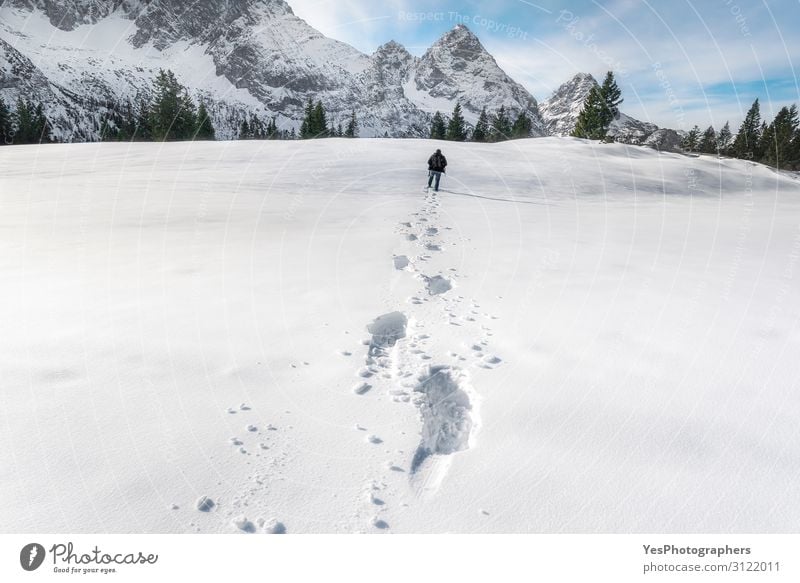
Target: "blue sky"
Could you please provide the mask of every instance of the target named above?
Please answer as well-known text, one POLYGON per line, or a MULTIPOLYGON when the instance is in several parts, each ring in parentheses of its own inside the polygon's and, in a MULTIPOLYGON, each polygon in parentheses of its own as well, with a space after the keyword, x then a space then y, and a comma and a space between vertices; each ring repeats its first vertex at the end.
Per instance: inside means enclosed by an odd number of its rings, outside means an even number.
POLYGON ((441 1, 389 0, 378 2, 366 0, 288 0, 296 13, 327 35, 345 41, 368 53, 390 39, 397 40, 418 56, 443 33, 461 22, 471 28, 506 71, 541 101, 579 70, 601 78, 608 69, 615 70, 625 101, 621 110, 638 118, 676 129, 688 129, 695 124, 720 126, 729 119, 734 132, 755 97, 761 98, 763 116, 770 117, 782 106, 800 101, 800 0, 575 0, 567 3, 542 0, 481 0, 441 1))

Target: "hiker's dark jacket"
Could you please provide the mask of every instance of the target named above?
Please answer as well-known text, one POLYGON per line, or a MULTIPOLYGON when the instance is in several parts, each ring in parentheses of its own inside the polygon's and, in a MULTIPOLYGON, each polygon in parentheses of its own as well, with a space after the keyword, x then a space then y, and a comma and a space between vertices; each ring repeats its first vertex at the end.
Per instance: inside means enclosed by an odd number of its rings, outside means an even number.
POLYGON ((444 172, 447 165, 447 161, 444 155, 435 153, 429 158, 428 163, 428 169, 431 171, 444 172))

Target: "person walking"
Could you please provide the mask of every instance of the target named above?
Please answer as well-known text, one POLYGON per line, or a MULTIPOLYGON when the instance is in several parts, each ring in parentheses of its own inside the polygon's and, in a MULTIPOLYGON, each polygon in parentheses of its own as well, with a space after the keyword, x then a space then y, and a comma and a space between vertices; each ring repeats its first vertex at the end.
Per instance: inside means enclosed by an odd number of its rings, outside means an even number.
POLYGON ((440 149, 437 149, 433 155, 428 159, 428 167, 429 173, 428 186, 429 190, 434 183, 434 191, 438 193, 441 177, 445 170, 447 165, 447 161, 440 149))

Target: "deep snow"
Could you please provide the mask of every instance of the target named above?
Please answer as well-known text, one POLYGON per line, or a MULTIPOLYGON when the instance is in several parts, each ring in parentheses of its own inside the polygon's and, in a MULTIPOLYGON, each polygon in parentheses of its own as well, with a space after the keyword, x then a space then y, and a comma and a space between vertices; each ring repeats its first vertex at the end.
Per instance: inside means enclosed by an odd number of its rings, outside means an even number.
POLYGON ((694 158, 619 145, 598 145, 567 138, 544 138, 490 145, 385 140, 77 145, 0 148, 0 380, 1 532, 795 532, 800 516, 796 483, 800 469, 800 326, 800 187, 796 179, 743 161, 694 158), (425 162, 434 147, 443 147, 450 163, 443 193, 424 194, 425 162))

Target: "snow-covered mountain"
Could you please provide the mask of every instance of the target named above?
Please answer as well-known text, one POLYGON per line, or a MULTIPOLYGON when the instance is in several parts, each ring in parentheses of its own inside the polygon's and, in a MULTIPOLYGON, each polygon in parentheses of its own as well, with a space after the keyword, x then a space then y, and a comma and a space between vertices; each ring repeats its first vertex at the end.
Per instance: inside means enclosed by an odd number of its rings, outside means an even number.
POLYGON ((460 100, 468 121, 474 121, 483 107, 491 111, 502 105, 516 113, 526 111, 533 121, 535 135, 545 135, 535 98, 500 68, 473 33, 460 24, 444 35, 419 59, 395 42, 388 43, 369 56, 344 43, 326 37, 295 15, 284 0, 244 0, 183 2, 166 0, 155 3, 143 0, 117 0, 100 4, 90 0, 9 0, 0 7, 0 39, 5 58, 0 96, 13 103, 20 94, 43 103, 61 139, 84 139, 96 133, 99 121, 79 106, 82 101, 123 101, 145 90, 159 69, 172 69, 180 81, 209 104, 221 137, 232 137, 246 112, 277 116, 279 127, 298 127, 307 99, 321 99, 335 121, 344 120, 354 108, 359 116, 361 135, 424 136, 434 110, 449 111, 460 100), (81 111, 77 119, 69 110, 81 111))
MULTIPOLYGON (((548 133, 552 135, 567 136, 572 132, 586 97, 591 89, 599 84, 591 74, 579 73, 563 84, 546 100, 538 105, 548 133)), ((638 120, 621 112, 609 128, 608 135, 616 141, 632 144, 640 144, 666 150, 676 150, 679 146, 680 139, 673 130, 659 129, 657 125, 638 120)))
MULTIPOLYGON (((352 110, 357 111, 362 136, 426 137, 433 112, 447 113, 460 101, 467 123, 474 123, 483 107, 492 112, 504 105, 515 116, 524 110, 533 121, 532 135, 569 135, 590 88, 598 83, 590 74, 578 73, 541 104, 522 86, 506 74, 476 36, 462 24, 445 33, 420 58, 413 55, 397 42, 389 41, 369 56, 342 42, 326 37, 295 15, 284 0, 179 1, 117 0, 100 3, 93 0, 7 0, 0 8, 0 97, 13 104, 20 95, 43 103, 59 140, 95 140, 107 102, 123 102, 147 91, 158 70, 170 68, 197 98, 206 101, 220 138, 236 137, 241 120, 252 112, 260 116, 276 116, 279 128, 298 128, 308 99, 321 100, 335 123, 346 120, 352 110)), ((678 140, 667 129, 651 139, 658 127, 621 114, 608 133, 619 141, 669 147, 678 140)))

